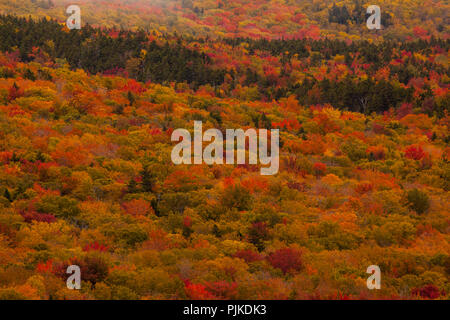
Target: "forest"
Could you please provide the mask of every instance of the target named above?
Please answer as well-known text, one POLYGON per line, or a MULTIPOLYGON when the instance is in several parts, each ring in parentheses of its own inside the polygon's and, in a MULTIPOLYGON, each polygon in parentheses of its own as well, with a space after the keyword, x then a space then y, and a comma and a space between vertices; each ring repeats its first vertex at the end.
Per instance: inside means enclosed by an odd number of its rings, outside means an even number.
POLYGON ((104 30, 88 26, 67 36, 67 30, 55 21, 43 19, 37 22, 28 19, 9 16, 0 16, 0 50, 15 52, 20 60, 25 62, 34 60, 49 61, 64 59, 73 69, 80 68, 94 74, 120 74, 144 82, 148 81, 166 83, 173 81, 186 83, 196 90, 199 85, 208 84, 228 96, 234 91, 246 92, 250 100, 267 100, 285 98, 295 94, 303 105, 330 104, 337 108, 365 113, 382 112, 407 104, 422 109, 426 114, 436 114, 441 118, 449 108, 449 100, 435 94, 430 83, 425 81, 416 83, 416 79, 429 79, 433 76, 446 79, 450 76, 447 57, 442 53, 449 52, 450 40, 431 38, 427 40, 422 39, 406 43, 390 41, 375 44, 365 41, 359 41, 349 44, 339 40, 255 40, 238 38, 224 41, 164 36, 158 38, 153 34, 147 35, 142 30, 135 32, 114 29, 104 30), (420 87, 420 94, 413 95, 415 85, 420 87), (10 34, 11 29, 16 30, 14 37, 10 34))
POLYGON ((81 30, 70 30, 64 25, 64 0, 0 1, 0 300, 29 299, 33 300, 286 299, 296 300, 423 299, 449 300, 450 285, 450 197, 449 36, 445 15, 450 6, 440 1, 384 1, 389 13, 384 29, 372 32, 364 29, 365 15, 358 15, 365 2, 241 0, 225 1, 128 1, 127 6, 116 0, 103 3, 108 10, 93 9, 97 1, 80 1, 87 18, 81 30), (280 129, 280 167, 277 175, 261 176, 260 165, 173 165, 171 133, 179 127, 193 131, 194 121, 202 121, 204 128, 280 129), (82 277, 81 290, 68 290, 66 268, 71 265, 80 265, 82 277), (381 290, 368 290, 366 268, 378 264, 382 273, 381 290), (413 26, 418 18, 425 27, 413 26))

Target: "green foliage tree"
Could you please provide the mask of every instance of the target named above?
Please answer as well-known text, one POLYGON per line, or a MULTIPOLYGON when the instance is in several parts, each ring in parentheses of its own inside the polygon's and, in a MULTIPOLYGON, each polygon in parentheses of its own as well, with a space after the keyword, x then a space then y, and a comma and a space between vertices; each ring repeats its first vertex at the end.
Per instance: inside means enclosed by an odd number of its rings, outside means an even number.
POLYGON ((430 200, 427 194, 424 192, 415 188, 407 192, 407 200, 410 207, 413 210, 419 214, 423 214, 427 212, 430 207, 430 200))

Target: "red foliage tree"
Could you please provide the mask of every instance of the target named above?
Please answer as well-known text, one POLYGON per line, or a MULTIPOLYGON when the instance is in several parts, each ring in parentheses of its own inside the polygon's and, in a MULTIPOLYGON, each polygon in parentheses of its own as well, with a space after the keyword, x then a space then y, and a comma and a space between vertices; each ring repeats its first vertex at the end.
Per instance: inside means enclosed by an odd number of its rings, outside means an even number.
POLYGON ((40 273, 46 273, 53 272, 53 262, 51 259, 44 263, 38 263, 36 267, 36 271, 40 273))
POLYGON ((440 297, 441 295, 441 291, 440 293, 439 288, 432 284, 428 284, 421 288, 416 288, 412 290, 412 294, 416 296, 419 296, 425 299, 436 299, 440 297))
POLYGON ((374 188, 374 187, 373 183, 359 183, 355 188, 355 192, 357 192, 359 194, 364 194, 373 190, 374 188))
POLYGON ((296 131, 300 129, 301 128, 301 124, 299 123, 297 119, 285 119, 282 121, 277 123, 275 122, 272 123, 272 127, 274 128, 285 129, 288 131, 296 131))
POLYGON ((64 279, 67 278, 66 269, 71 265, 76 265, 80 267, 83 280, 91 282, 93 284, 103 281, 107 277, 109 270, 108 266, 105 261, 101 258, 96 256, 87 256, 83 258, 78 258, 76 257, 68 261, 60 263, 54 263, 53 268, 54 274, 64 279))
POLYGON ((313 169, 316 176, 317 177, 325 175, 327 168, 326 164, 318 162, 314 164, 313 169))
POLYGON ((233 257, 242 259, 248 263, 249 263, 257 261, 262 260, 262 256, 258 253, 249 249, 244 249, 246 250, 240 250, 236 252, 233 256, 233 257))
POLYGON ((39 213, 35 211, 27 211, 29 212, 25 212, 21 213, 22 217, 23 217, 25 222, 30 223, 33 221, 51 223, 56 221, 56 217, 55 216, 51 214, 39 213))
POLYGON ((264 244, 263 242, 269 238, 269 233, 268 226, 266 222, 254 222, 249 229, 249 234, 248 232, 249 240, 249 241, 255 245, 260 251, 264 248, 264 244))
POLYGON ((406 158, 416 160, 420 160, 425 156, 425 152, 423 150, 421 146, 413 145, 411 145, 405 149, 405 154, 406 158))
POLYGON ((285 274, 289 272, 295 272, 301 270, 303 267, 302 253, 300 250, 293 248, 284 248, 276 251, 270 254, 267 258, 268 261, 273 267, 281 269, 285 274))
POLYGON ((153 212, 149 202, 145 200, 141 199, 133 199, 132 201, 126 202, 122 204, 122 208, 124 209, 125 213, 129 214, 133 216, 141 216, 146 215, 153 212))
POLYGON ((217 297, 207 290, 205 285, 201 284, 195 284, 191 283, 188 279, 185 282, 185 291, 188 298, 192 300, 210 300, 217 299, 217 297))
POLYGON ((108 250, 108 246, 106 246, 95 241, 94 243, 90 243, 86 245, 83 249, 83 251, 89 252, 90 251, 94 251, 107 252, 108 250))
POLYGON ((8 101, 12 101, 22 96, 23 94, 23 90, 22 90, 14 83, 12 87, 9 88, 8 97, 8 101))

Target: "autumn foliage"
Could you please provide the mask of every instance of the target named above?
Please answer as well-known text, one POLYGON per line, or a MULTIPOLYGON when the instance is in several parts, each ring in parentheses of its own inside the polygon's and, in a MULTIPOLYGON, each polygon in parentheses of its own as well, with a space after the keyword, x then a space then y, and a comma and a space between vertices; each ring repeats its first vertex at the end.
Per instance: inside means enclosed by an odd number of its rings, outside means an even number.
POLYGON ((102 10, 86 0, 93 24, 72 32, 59 23, 65 20, 60 1, 0 1, 0 13, 30 12, 32 18, 0 15, 0 299, 97 299, 101 300, 160 299, 448 299, 450 290, 449 200, 450 176, 448 29, 441 16, 449 6, 444 2, 409 1, 406 10, 402 1, 391 1, 382 31, 367 31, 359 1, 231 1, 179 0, 131 1, 125 6, 120 0, 102 2, 102 10), (280 171, 274 176, 260 176, 260 164, 175 165, 171 160, 172 134, 179 127, 193 133, 193 121, 202 121, 204 129, 278 129, 280 134, 280 171), (371 263, 381 266, 382 289, 368 290, 366 269, 371 263), (67 266, 81 267, 82 290, 67 290, 67 266), (420 21, 421 27, 407 28, 401 23, 420 21), (35 18, 49 16, 57 20, 35 18))

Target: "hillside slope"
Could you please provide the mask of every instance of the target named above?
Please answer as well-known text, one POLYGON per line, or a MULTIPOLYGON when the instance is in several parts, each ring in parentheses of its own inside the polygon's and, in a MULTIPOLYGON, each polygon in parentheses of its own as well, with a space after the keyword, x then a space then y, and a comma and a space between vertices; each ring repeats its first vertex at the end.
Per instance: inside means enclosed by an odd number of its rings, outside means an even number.
MULTIPOLYGON (((234 0, 227 1, 219 0, 131 0, 127 1, 115 0, 108 1, 96 0, 76 1, 82 9, 83 22, 103 27, 141 28, 163 32, 177 32, 185 35, 218 37, 283 38, 301 39, 306 37, 315 38, 323 37, 345 39, 364 39, 373 38, 402 39, 413 38, 423 34, 448 38, 449 26, 450 6, 447 1, 432 0, 382 1, 375 3, 359 0, 347 0, 343 1, 325 0, 304 1, 298 0, 234 0), (381 32, 373 32, 366 29, 365 7, 372 4, 378 4, 382 10, 382 21, 385 29, 381 32), (332 7, 338 2, 338 8, 332 7)), ((55 18, 62 22, 66 20, 65 8, 74 2, 67 0, 0 0, 0 13, 14 14, 22 16, 45 17, 55 18)))

